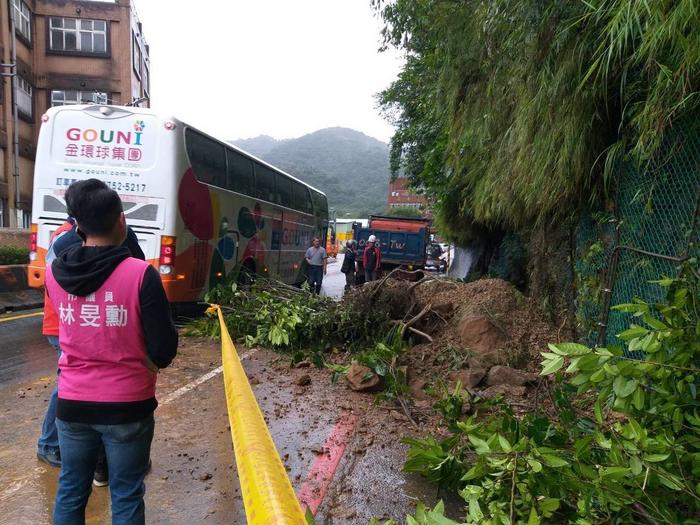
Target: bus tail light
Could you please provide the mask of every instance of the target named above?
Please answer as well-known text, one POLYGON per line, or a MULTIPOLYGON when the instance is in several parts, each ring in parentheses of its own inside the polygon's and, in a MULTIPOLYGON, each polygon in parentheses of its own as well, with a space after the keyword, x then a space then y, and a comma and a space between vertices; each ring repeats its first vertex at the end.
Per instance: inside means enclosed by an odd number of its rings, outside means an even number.
POLYGON ((159 263, 159 270, 161 275, 168 275, 172 274, 175 263, 176 243, 176 238, 172 236, 161 236, 161 243, 159 263))
POLYGON ((34 222, 31 226, 30 243, 30 247, 29 260, 34 262, 37 258, 37 247, 38 229, 38 225, 34 222))

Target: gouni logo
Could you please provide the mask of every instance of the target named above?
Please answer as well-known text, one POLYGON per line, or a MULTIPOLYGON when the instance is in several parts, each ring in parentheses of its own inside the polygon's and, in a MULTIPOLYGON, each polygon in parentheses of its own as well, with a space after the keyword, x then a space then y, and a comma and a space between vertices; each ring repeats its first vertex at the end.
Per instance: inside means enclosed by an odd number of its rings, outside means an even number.
POLYGON ((145 122, 142 120, 137 120, 134 124, 134 130, 137 132, 141 132, 144 130, 145 126, 145 122))

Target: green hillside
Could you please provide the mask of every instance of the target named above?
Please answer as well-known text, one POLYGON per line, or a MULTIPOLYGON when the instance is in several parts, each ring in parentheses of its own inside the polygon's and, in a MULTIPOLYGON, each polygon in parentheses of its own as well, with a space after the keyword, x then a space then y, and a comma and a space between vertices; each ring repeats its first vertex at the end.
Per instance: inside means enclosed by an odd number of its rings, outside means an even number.
POLYGON ((388 145, 378 140, 351 129, 337 127, 323 129, 295 139, 280 140, 264 135, 258 137, 231 141, 235 145, 299 178, 325 192, 329 201, 329 206, 337 210, 339 219, 344 216, 363 217, 371 213, 382 213, 386 207, 390 171, 388 145))

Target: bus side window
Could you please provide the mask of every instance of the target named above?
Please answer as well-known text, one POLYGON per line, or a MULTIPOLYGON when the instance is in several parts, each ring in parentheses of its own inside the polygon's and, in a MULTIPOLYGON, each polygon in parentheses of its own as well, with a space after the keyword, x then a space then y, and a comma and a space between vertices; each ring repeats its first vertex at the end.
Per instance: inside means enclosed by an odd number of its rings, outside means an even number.
POLYGON ((232 150, 227 150, 226 154, 227 158, 227 179, 226 188, 232 191, 252 196, 254 191, 254 182, 253 165, 251 160, 237 152, 232 150))
POLYGON ((186 147, 190 162, 196 178, 201 182, 223 188, 226 188, 226 165, 225 150, 224 146, 188 128, 186 131, 186 147))
POLYGON ((313 208, 311 202, 309 191, 307 187, 297 182, 293 182, 293 207, 296 209, 305 213, 313 213, 313 208))
POLYGON ((314 210, 317 216, 328 217, 328 208, 327 199, 324 195, 319 192, 312 190, 313 198, 314 210))
POLYGON ((257 164, 255 166, 255 198, 262 199, 271 202, 275 202, 275 181, 274 172, 265 166, 257 164))
POLYGON ((285 176, 277 174, 276 177, 276 203, 289 208, 293 207, 292 202, 293 202, 292 189, 292 180, 285 176))

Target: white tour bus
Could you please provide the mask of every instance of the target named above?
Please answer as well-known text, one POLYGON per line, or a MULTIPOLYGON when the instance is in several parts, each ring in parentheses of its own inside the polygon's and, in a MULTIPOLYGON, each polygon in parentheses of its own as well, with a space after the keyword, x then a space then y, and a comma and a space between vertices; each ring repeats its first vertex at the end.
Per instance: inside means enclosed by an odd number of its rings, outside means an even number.
POLYGON ((43 286, 46 255, 52 233, 68 218, 64 196, 69 185, 76 180, 98 178, 118 192, 123 202, 127 223, 134 229, 148 261, 159 270, 169 299, 173 302, 191 302, 199 300, 206 291, 231 275, 243 274, 241 270, 270 276, 288 283, 298 283, 304 280, 304 254, 313 237, 325 238, 328 221, 327 198, 322 192, 225 142, 214 138, 174 118, 165 118, 147 109, 102 105, 52 107, 43 115, 35 164, 29 280, 32 287, 43 286))

